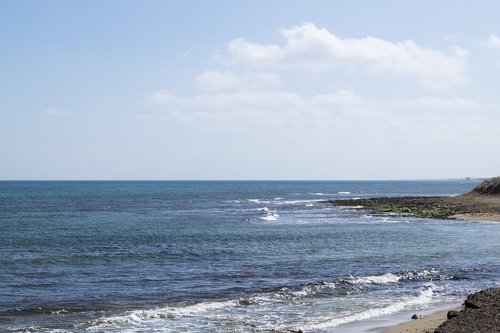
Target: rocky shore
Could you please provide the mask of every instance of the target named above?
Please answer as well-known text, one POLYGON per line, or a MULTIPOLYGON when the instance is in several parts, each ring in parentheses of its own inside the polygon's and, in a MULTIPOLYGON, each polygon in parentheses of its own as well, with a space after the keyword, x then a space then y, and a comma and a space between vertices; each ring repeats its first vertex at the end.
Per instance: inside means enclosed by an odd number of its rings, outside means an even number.
POLYGON ((394 213, 410 215, 425 218, 451 219, 485 220, 496 221, 500 221, 500 177, 496 177, 482 183, 470 192, 458 196, 450 197, 385 197, 365 199, 329 200, 325 202, 339 206, 353 207, 357 209, 362 209, 380 213, 394 213))
POLYGON ((442 311, 426 316, 420 316, 414 315, 419 319, 414 319, 404 323, 384 329, 384 333, 500 333, 500 288, 491 288, 468 296, 461 308, 448 311, 442 311))
POLYGON ((448 312, 448 319, 433 331, 435 333, 469 333, 473 332, 482 333, 496 333, 500 332, 500 288, 492 288, 468 296, 464 303, 464 310, 460 311, 452 311, 448 312))

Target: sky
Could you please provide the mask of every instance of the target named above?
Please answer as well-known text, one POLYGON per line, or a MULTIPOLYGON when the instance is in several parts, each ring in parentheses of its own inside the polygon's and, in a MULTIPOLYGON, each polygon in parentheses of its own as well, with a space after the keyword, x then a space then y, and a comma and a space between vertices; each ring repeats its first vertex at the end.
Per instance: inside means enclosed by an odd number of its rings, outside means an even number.
POLYGON ((498 1, 425 1, 319 1, 272 0, 210 1, 126 1, 0 0, 0 180, 233 180, 299 180, 432 179, 500 176, 500 30, 498 1))

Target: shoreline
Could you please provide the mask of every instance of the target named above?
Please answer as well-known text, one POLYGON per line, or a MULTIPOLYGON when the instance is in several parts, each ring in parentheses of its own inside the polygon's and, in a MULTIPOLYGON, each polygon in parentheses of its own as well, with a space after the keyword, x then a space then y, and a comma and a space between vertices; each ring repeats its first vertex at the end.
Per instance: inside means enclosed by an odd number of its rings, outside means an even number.
POLYGON ((448 219, 454 220, 471 221, 485 221, 496 222, 500 222, 500 214, 484 213, 464 213, 462 214, 457 214, 449 216, 448 219))
POLYGON ((441 324, 446 321, 448 311, 461 309, 460 303, 449 303, 434 306, 428 309, 422 310, 407 310, 383 316, 346 324, 334 328, 332 332, 339 333, 425 333, 428 331, 433 332, 441 324), (423 318, 416 320, 411 319, 411 316, 417 313, 423 315, 423 318))
POLYGON ((377 213, 393 213, 413 216, 421 218, 465 220, 472 221, 500 221, 500 176, 484 181, 470 192, 455 196, 403 197, 380 197, 364 199, 346 199, 328 200, 323 202, 339 206, 351 207, 355 209, 359 209, 370 210, 377 213))
POLYGON ((462 195, 450 197, 380 197, 364 199, 340 199, 323 201, 325 203, 343 207, 348 207, 358 210, 366 210, 378 213, 393 213, 418 217, 420 218, 441 219, 476 221, 485 221, 500 222, 500 195, 480 195, 468 193, 462 195))
POLYGON ((463 307, 452 307, 444 310, 435 311, 428 315, 424 315, 424 317, 419 319, 414 319, 392 326, 387 327, 380 331, 380 333, 422 333, 433 332, 448 319, 447 315, 449 311, 459 311, 463 310, 463 307))
POLYGON ((455 333, 467 333, 471 332, 484 333, 497 332, 500 325, 500 313, 498 309, 500 305, 500 287, 487 289, 468 295, 461 307, 453 306, 450 304, 418 312, 416 312, 424 317, 417 319, 411 319, 411 312, 406 312, 392 315, 388 317, 370 320, 340 327, 334 332, 343 333, 455 333))

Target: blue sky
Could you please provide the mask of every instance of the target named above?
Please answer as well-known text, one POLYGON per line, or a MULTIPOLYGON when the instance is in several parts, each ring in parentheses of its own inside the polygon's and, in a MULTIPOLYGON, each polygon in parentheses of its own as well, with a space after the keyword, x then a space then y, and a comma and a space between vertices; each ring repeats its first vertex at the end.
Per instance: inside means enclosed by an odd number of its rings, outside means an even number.
POLYGON ((92 1, 22 1, 0 1, 0 179, 404 179, 496 176, 499 172, 500 116, 500 26, 497 15, 500 9, 498 1, 92 1))

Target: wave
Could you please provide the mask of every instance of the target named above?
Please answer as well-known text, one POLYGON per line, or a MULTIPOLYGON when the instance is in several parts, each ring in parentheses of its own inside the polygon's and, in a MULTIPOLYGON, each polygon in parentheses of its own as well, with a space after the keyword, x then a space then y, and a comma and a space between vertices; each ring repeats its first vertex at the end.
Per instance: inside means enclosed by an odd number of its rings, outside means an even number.
POLYGON ((395 273, 386 273, 381 275, 367 276, 358 276, 360 277, 351 276, 345 279, 341 279, 339 283, 348 284, 381 284, 396 283, 402 281, 431 281, 454 280, 460 280, 465 278, 457 275, 449 275, 440 271, 439 269, 435 268, 425 268, 427 269, 407 270, 395 273))
POLYGON ((355 211, 359 209, 363 209, 365 207, 361 205, 357 205, 359 206, 350 206, 348 210, 347 208, 346 210, 351 211, 355 211))
POLYGON ((179 317, 185 317, 201 315, 208 312, 239 306, 241 304, 236 300, 229 300, 225 301, 210 301, 192 304, 188 303, 173 305, 151 309, 135 310, 124 313, 120 315, 104 317, 91 321, 88 325, 87 330, 90 331, 99 331, 108 328, 115 328, 130 325, 136 326, 139 324, 143 325, 156 320, 173 319, 179 317))
POLYGON ((21 316, 42 315, 48 315, 63 314, 78 313, 85 312, 91 310, 96 310, 94 309, 74 307, 46 307, 40 306, 42 307, 24 308, 25 309, 20 308, 10 309, 0 312, 0 316, 4 314, 10 316, 21 316))
POLYGON ((256 199, 247 199, 247 201, 255 204, 268 204, 272 202, 270 200, 256 199))
POLYGON ((304 199, 306 200, 286 200, 278 203, 281 204, 291 205, 302 204, 308 204, 321 202, 324 200, 320 199, 312 199, 314 200, 308 199, 304 199))
POLYGON ((279 218, 279 214, 275 210, 271 210, 267 207, 262 207, 264 208, 258 208, 257 211, 258 211, 262 214, 264 214, 265 215, 258 218, 265 221, 274 221, 278 219, 279 218))
POLYGON ((171 327, 174 332, 190 327, 195 323, 204 327, 208 330, 225 325, 236 325, 243 332, 250 322, 261 328, 268 327, 273 330, 277 328, 286 330, 290 328, 286 316, 308 310, 311 306, 330 310, 317 313, 313 312, 303 320, 294 324, 304 331, 330 329, 340 325, 403 311, 441 301, 442 290, 432 282, 437 278, 445 279, 448 277, 435 269, 423 269, 376 275, 352 276, 332 281, 316 282, 308 284, 263 289, 245 297, 223 300, 217 300, 194 303, 186 302, 162 306, 157 308, 128 311, 118 315, 104 316, 89 322, 85 326, 86 331, 92 332, 109 331, 138 331, 164 332, 166 327, 171 327), (414 280, 423 280, 419 289, 411 288, 404 292, 395 292, 402 289, 399 284, 414 280), (380 285, 388 286, 383 289, 395 290, 394 296, 387 297, 386 292, 380 293, 380 285), (262 313, 277 317, 271 325, 269 320, 255 315, 262 313), (342 304, 350 304, 351 300, 356 300, 352 305, 346 307, 342 304))
POLYGON ((386 274, 375 276, 353 277, 352 276, 348 278, 343 280, 345 283, 354 284, 382 284, 395 283, 401 280, 403 276, 390 273, 386 273, 386 274))
POLYGON ((307 325, 304 329, 308 330, 323 329, 330 329, 342 325, 358 321, 365 320, 381 316, 388 315, 403 311, 404 309, 420 305, 425 305, 431 303, 433 296, 433 291, 435 287, 433 284, 429 284, 415 296, 391 304, 384 307, 372 308, 353 314, 351 314, 336 318, 326 319, 320 322, 307 325))
POLYGON ((275 221, 279 218, 279 214, 271 212, 268 212, 267 215, 259 217, 259 219, 266 221, 275 221))
POLYGON ((259 297, 266 295, 267 298, 273 298, 283 300, 299 299, 330 296, 335 297, 347 295, 356 292, 366 292, 370 286, 393 285, 413 281, 420 281, 426 283, 430 283, 434 281, 455 280, 460 278, 455 275, 442 274, 438 269, 422 269, 418 270, 404 271, 396 273, 387 273, 378 275, 356 276, 351 276, 332 281, 323 281, 293 286, 282 286, 272 289, 264 289, 259 292, 259 297))

